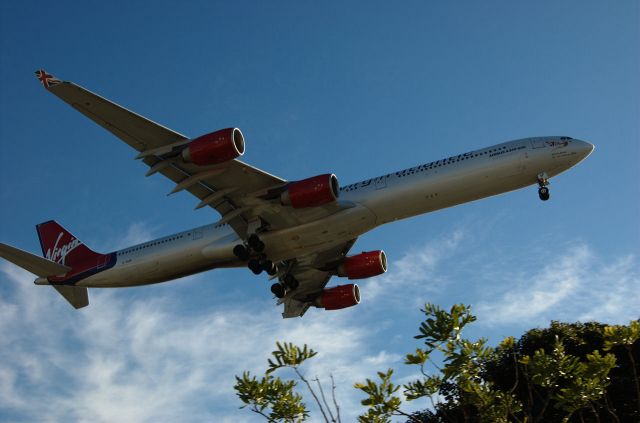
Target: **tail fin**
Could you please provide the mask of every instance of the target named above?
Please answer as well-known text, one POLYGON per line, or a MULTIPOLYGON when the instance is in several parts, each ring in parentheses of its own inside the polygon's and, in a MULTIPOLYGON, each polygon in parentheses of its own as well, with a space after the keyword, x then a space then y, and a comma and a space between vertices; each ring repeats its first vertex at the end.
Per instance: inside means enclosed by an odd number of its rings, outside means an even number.
POLYGON ((47 259, 72 268, 88 263, 95 264, 99 258, 104 255, 95 252, 87 247, 83 243, 54 220, 50 220, 36 226, 43 254, 47 259))
POLYGON ((36 226, 43 254, 47 260, 72 269, 63 277, 50 276, 46 278, 53 284, 55 289, 75 308, 81 308, 89 305, 87 288, 64 284, 60 285, 55 283, 68 283, 77 278, 83 278, 106 268, 109 264, 114 265, 114 254, 102 255, 88 248, 85 244, 55 221, 51 220, 40 224, 36 226))

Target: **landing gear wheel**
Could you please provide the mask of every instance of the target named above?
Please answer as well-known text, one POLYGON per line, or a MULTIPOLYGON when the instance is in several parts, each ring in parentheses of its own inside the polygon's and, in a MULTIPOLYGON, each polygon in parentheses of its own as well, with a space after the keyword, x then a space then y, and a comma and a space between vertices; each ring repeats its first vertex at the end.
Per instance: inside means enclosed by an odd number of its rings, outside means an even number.
POLYGON ((263 270, 268 273, 274 268, 274 263, 269 260, 265 259, 260 261, 260 264, 263 270))
POLYGON ((243 245, 240 244, 235 246, 233 250, 233 254, 241 260, 245 261, 249 259, 250 255, 248 249, 243 245))
POLYGON ((249 244, 250 248, 257 252, 261 252, 265 249, 265 245, 256 234, 251 234, 247 240, 248 245, 249 244))
POLYGON ((260 263, 257 259, 250 259, 248 263, 248 267, 255 275, 259 275, 263 270, 263 269, 260 263))
POLYGON ((273 276, 277 274, 278 272, 278 267, 274 264, 270 270, 267 270, 267 274, 270 276, 273 276))
POLYGON ((283 298, 285 294, 285 289, 283 285, 279 283, 274 283, 271 287, 271 292, 278 298, 283 298))
POLYGON ((299 285, 299 281, 294 277, 290 274, 287 274, 283 279, 285 286, 292 290, 295 290, 299 285))
POLYGON ((546 201, 549 200, 550 196, 549 189, 545 186, 541 186, 538 191, 539 195, 539 197, 542 201, 546 201))

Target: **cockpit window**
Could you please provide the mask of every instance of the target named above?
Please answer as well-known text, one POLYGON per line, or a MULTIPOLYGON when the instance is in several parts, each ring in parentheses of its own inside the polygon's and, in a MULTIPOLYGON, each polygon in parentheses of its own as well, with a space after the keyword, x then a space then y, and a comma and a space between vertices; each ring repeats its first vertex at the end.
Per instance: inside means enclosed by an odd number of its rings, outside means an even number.
POLYGON ((573 138, 564 136, 559 138, 562 140, 573 140, 571 139, 573 138))

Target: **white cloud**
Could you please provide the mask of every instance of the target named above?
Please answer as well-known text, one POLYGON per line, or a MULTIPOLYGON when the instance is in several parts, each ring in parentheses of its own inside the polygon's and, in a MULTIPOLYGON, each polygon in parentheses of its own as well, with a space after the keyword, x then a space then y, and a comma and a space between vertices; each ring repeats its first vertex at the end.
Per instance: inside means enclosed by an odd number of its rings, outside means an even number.
MULTIPOLYGON (((449 236, 436 238, 391 263, 389 274, 363 282, 363 304, 356 308, 332 312, 312 310, 301 319, 282 320, 271 299, 218 301, 215 305, 185 312, 184 299, 155 296, 134 302, 124 290, 91 290, 92 306, 74 311, 52 288, 33 286, 33 276, 7 263, 0 263, 0 408, 0 416, 9 416, 16 421, 183 421, 186 415, 190 421, 262 421, 246 410, 238 410, 240 403, 233 393, 234 376, 246 370, 261 374, 276 340, 306 343, 320 353, 302 369, 311 380, 317 375, 329 387, 329 374, 335 375, 343 421, 353 421, 362 408, 358 403, 365 395, 352 388, 354 382, 376 377, 375 371, 395 367, 396 384, 405 382, 415 369, 401 365, 403 351, 394 350, 408 335, 398 325, 417 326, 418 322, 402 320, 399 308, 416 310, 426 301, 454 288, 472 272, 478 282, 464 287, 467 292, 477 288, 481 302, 473 305, 481 324, 504 325, 516 323, 525 329, 554 320, 592 319, 624 323, 640 309, 638 260, 635 256, 626 256, 606 262, 585 245, 577 244, 561 249, 563 254, 554 256, 538 253, 526 263, 516 254, 500 254, 500 263, 489 259, 459 230, 449 236), (382 307, 392 314, 366 313, 368 303, 373 311, 382 307)), ((144 225, 129 230, 128 243, 152 237, 144 225)), ((312 398, 301 384, 300 389, 313 411, 312 398)), ((406 409, 423 409, 425 403, 407 403, 406 409)))
POLYGON ((363 287, 363 301, 372 302, 380 299, 383 294, 386 300, 390 300, 404 307, 412 307, 417 308, 423 305, 427 294, 441 291, 450 282, 442 272, 436 272, 442 262, 455 254, 464 239, 464 234, 460 229, 449 234, 432 240, 426 244, 412 249, 397 260, 390 261, 388 272, 381 276, 369 279, 362 283, 363 287), (409 305, 407 299, 411 299, 409 305))
MULTIPOLYGON (((373 332, 364 333, 352 319, 350 311, 309 313, 304 319, 283 320, 268 300, 256 309, 244 309, 237 304, 222 306, 185 316, 176 311, 174 303, 163 298, 132 302, 113 290, 92 290, 92 306, 78 311, 74 310, 52 289, 33 285, 31 276, 6 263, 1 263, 0 274, 8 295, 0 299, 1 330, 4 336, 0 342, 0 408, 10 412, 16 421, 84 421, 99 422, 122 421, 183 421, 186 415, 190 421, 254 421, 250 411, 238 410, 240 403, 233 392, 234 376, 247 369, 260 373, 266 369, 266 361, 277 340, 308 344, 320 353, 303 368, 310 378, 318 376, 328 385, 330 372, 335 376, 343 414, 349 422, 360 409, 358 402, 361 396, 351 388, 353 383, 371 375, 371 364, 385 368, 398 359, 396 355, 384 352, 368 357, 366 345, 367 339, 373 332)), ((312 398, 300 387, 309 405, 312 398)))
MULTIPOLYGON (((494 279, 487 286, 483 301, 479 302, 475 310, 478 314, 480 323, 491 325, 511 325, 523 323, 527 326, 548 324, 549 320, 580 321, 594 320, 610 323, 626 323, 630 320, 638 317, 640 306, 638 263, 634 255, 616 259, 607 264, 587 246, 583 244, 577 244, 562 249, 563 253, 539 258, 536 262, 539 268, 526 268, 518 272, 506 270, 516 268, 518 265, 504 266, 499 280, 494 279)), ((489 268, 488 274, 498 274, 489 268)))

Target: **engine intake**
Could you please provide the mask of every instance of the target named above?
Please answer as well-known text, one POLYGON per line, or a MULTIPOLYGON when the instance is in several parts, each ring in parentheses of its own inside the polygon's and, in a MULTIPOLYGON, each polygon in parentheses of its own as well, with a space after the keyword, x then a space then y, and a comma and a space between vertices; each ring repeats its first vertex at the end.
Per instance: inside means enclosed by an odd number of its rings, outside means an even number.
POLYGON ((338 276, 345 276, 349 279, 362 279, 377 276, 387 271, 387 261, 386 254, 381 250, 365 252, 363 253, 345 258, 343 262, 338 268, 338 276))
POLYGON ((341 285, 324 290, 320 297, 316 301, 316 306, 328 310, 334 310, 341 309, 357 305, 360 301, 360 291, 358 285, 354 284, 349 284, 345 285, 341 285))
POLYGON ((245 149, 244 136, 238 128, 227 128, 201 136, 192 140, 182 151, 182 157, 185 162, 189 162, 201 166, 219 164, 236 158, 244 153, 245 149))
POLYGON ((285 191, 280 195, 280 200, 283 205, 289 205, 295 208, 315 207, 336 201, 339 195, 339 184, 337 178, 334 174, 325 174, 290 183, 285 191))

